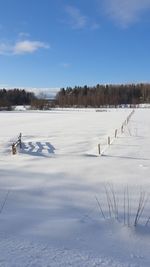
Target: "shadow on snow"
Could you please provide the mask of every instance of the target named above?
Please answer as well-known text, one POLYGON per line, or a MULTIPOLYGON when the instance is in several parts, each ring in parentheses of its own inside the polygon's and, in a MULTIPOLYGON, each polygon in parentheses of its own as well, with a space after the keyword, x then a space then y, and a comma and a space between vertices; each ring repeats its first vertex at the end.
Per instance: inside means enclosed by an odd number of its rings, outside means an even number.
POLYGON ((38 142, 30 142, 24 143, 23 141, 22 146, 22 147, 20 151, 20 153, 27 154, 34 156, 41 156, 46 157, 50 154, 54 154, 55 152, 55 147, 51 144, 48 142, 40 142, 36 141, 38 142))

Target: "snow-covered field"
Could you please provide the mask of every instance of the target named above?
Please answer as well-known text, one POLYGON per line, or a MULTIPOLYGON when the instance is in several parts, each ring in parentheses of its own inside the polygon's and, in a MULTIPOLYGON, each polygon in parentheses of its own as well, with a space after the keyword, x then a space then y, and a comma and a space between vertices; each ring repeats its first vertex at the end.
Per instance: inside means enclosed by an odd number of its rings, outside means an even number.
POLYGON ((19 267, 31 266, 38 267, 69 267, 150 267, 150 225, 148 220, 150 215, 150 201, 149 197, 150 189, 150 109, 137 109, 121 134, 121 126, 131 112, 131 109, 112 109, 98 111, 85 109, 81 110, 59 110, 40 112, 29 111, 1 112, 0 117, 0 221, 0 266, 19 267), (11 155, 11 146, 19 134, 22 133, 22 149, 15 155, 11 155), (143 198, 144 207, 136 227, 133 227, 140 197, 143 198), (98 155, 98 144, 101 144, 102 156, 98 155), (108 147, 107 142, 108 135, 113 143, 108 147), (119 130, 116 139, 114 137, 115 129, 119 130))

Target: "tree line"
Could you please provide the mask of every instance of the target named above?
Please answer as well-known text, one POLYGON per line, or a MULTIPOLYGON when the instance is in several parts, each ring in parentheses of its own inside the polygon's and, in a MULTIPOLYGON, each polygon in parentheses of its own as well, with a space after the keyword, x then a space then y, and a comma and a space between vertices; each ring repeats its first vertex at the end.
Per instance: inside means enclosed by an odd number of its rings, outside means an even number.
POLYGON ((5 109, 10 109, 14 106, 19 105, 30 105, 32 109, 49 109, 55 107, 95 107, 95 108, 107 106, 114 106, 131 104, 150 103, 150 84, 139 83, 141 84, 131 84, 111 85, 113 84, 107 85, 101 85, 99 84, 95 86, 90 87, 86 85, 84 86, 79 86, 63 88, 57 93, 56 98, 52 100, 45 99, 41 97, 36 97, 33 92, 29 92, 24 89, 0 89, 0 110, 5 109))
POLYGON ((21 105, 30 105, 35 98, 36 100, 34 93, 25 91, 24 89, 12 89, 8 90, 4 89, 0 89, 0 106, 1 110, 3 108, 11 109, 12 106, 21 105))
POLYGON ((22 105, 28 105, 32 108, 30 109, 37 109, 41 110, 45 109, 49 109, 53 107, 55 107, 55 100, 48 100, 41 96, 40 94, 37 98, 33 92, 26 91, 25 89, 17 89, 19 88, 11 89, 7 89, 3 88, 5 89, 0 89, 0 110, 12 110, 13 108, 13 106, 22 105))
POLYGON ((141 83, 139 84, 131 84, 111 85, 113 84, 107 85, 103 85, 97 84, 96 86, 90 87, 86 85, 82 87, 81 86, 69 87, 60 89, 56 96, 56 102, 58 106, 63 107, 70 107, 74 106, 79 107, 92 107, 111 106, 115 106, 122 105, 131 104, 150 103, 150 84, 147 84, 141 83))

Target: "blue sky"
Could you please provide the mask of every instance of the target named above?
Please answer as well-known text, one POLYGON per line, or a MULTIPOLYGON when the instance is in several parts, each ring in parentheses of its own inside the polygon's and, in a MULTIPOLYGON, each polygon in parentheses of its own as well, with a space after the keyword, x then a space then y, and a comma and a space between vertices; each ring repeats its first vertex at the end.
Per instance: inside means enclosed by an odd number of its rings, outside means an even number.
POLYGON ((111 83, 150 82, 150 0, 64 0, 0 0, 0 87, 45 87, 55 88, 79 85, 95 85, 99 83, 111 83))

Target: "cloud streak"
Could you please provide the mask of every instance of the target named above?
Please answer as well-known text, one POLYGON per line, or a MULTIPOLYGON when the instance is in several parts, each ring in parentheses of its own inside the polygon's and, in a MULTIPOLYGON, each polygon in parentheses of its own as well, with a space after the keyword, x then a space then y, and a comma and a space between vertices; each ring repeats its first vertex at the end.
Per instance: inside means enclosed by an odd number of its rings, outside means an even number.
POLYGON ((71 66, 71 64, 66 62, 62 62, 64 63, 60 63, 60 66, 64 68, 70 68, 71 66))
POLYGON ((72 28, 77 29, 82 29, 86 27, 87 23, 87 17, 81 13, 81 11, 77 8, 73 6, 67 6, 66 9, 67 14, 68 14, 70 19, 70 23, 72 27, 72 28))
POLYGON ((82 13, 80 9, 74 6, 68 5, 65 10, 68 16, 68 23, 71 27, 73 29, 78 30, 83 29, 96 30, 100 28, 100 27, 99 23, 98 23, 82 13))
POLYGON ((24 41, 18 41, 13 44, 12 44, 5 42, 0 43, 0 55, 16 55, 31 54, 39 50, 40 49, 46 49, 50 48, 48 44, 38 41, 22 40, 24 41))
POLYGON ((105 8, 107 15, 117 22, 119 22, 120 25, 124 27, 128 27, 129 25, 138 21, 140 17, 141 14, 148 9, 150 9, 150 0, 103 0, 105 7, 105 8))

